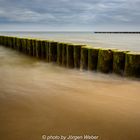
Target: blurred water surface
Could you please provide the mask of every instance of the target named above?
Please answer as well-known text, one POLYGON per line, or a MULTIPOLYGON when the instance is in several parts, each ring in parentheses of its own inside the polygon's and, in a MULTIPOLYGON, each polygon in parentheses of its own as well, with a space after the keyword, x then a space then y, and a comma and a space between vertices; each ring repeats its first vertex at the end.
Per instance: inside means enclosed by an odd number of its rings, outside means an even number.
POLYGON ((88 72, 60 67, 55 64, 47 63, 31 57, 23 55, 22 53, 0 46, 0 126, 0 139, 5 140, 42 140, 41 135, 71 135, 95 135, 99 136, 99 139, 106 140, 136 140, 140 139, 140 135, 139 131, 140 125, 140 114, 139 110, 140 104, 140 82, 136 80, 133 80, 117 76, 112 74, 108 75, 92 72, 88 72))

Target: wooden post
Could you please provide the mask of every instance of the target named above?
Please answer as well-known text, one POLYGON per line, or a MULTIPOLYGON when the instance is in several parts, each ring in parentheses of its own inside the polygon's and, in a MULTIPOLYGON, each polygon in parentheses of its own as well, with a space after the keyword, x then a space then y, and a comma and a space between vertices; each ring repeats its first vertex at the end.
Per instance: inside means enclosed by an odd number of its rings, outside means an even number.
POLYGON ((100 49, 99 51, 98 60, 98 64, 97 68, 98 66, 98 71, 100 71, 104 73, 107 73, 112 72, 113 66, 113 54, 112 50, 108 49, 100 49))
POLYGON ((88 51, 88 70, 97 70, 98 56, 99 49, 97 48, 89 48, 88 51))
POLYGON ((58 65, 62 65, 62 50, 64 43, 58 43, 57 50, 57 63, 58 65))
POLYGON ((67 67, 70 68, 74 68, 74 46, 71 44, 69 44, 66 49, 67 61, 67 67))
POLYGON ((66 66, 67 62, 66 47, 67 49, 68 44, 64 43, 62 47, 62 66, 66 66))
POLYGON ((87 70, 88 68, 88 48, 84 47, 82 47, 81 50, 81 69, 87 70))
POLYGON ((41 42, 41 57, 42 59, 46 59, 46 50, 47 52, 46 47, 46 42, 47 41, 43 40, 41 42))
POLYGON ((134 52, 128 52, 130 53, 126 53, 125 68, 125 75, 127 76, 140 78, 140 53, 134 53, 136 52, 132 53, 134 52))
POLYGON ((126 51, 117 50, 113 50, 113 72, 120 75, 124 75, 125 61, 125 55, 126 51))
POLYGON ((49 57, 49 61, 52 62, 57 62, 57 48, 58 42, 51 42, 49 49, 49 54, 50 52, 49 57))
POLYGON ((41 40, 36 40, 36 54, 37 58, 41 58, 41 40))
POLYGON ((80 68, 80 64, 81 56, 81 47, 84 45, 74 45, 74 67, 76 68, 80 68))

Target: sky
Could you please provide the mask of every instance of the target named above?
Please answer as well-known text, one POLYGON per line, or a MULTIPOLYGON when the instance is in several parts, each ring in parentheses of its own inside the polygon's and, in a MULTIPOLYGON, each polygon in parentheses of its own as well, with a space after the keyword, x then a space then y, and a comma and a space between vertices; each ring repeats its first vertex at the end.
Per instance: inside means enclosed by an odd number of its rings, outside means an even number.
POLYGON ((0 30, 3 31, 140 31, 140 0, 0 0, 0 30))

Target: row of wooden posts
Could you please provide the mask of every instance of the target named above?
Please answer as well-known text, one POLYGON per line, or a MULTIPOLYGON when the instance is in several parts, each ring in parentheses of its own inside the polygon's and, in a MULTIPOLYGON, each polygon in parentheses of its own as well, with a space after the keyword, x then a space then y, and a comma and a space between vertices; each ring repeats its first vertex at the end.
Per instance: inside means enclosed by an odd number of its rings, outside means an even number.
POLYGON ((58 64, 58 65, 70 68, 74 68, 93 71, 99 71, 105 73, 113 73, 111 72, 118 74, 122 76, 130 76, 139 78, 140 76, 140 53, 134 53, 127 51, 123 51, 115 49, 94 48, 89 46, 83 45, 74 45, 76 44, 58 42, 46 40, 42 40, 30 38, 23 38, 7 36, 0 36, 0 44, 5 46, 11 48, 15 49, 25 54, 45 60, 47 62, 53 62, 58 64))

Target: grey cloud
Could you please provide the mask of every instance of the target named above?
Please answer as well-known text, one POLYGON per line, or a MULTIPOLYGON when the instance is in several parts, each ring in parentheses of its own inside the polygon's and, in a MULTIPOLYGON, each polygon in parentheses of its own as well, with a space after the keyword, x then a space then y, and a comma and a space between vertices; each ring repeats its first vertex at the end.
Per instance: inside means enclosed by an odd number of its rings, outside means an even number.
POLYGON ((138 0, 132 0, 134 1, 126 0, 29 0, 11 0, 0 0, 1 5, 0 6, 0 22, 3 23, 30 23, 34 24, 36 23, 40 24, 61 25, 76 25, 74 26, 82 25, 91 26, 100 24, 101 25, 114 24, 118 25, 133 24, 133 26, 140 24, 140 1, 138 0))

